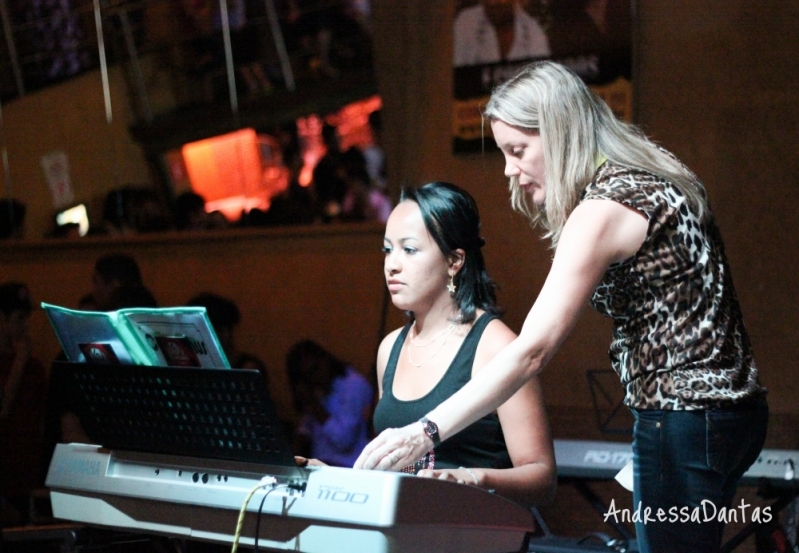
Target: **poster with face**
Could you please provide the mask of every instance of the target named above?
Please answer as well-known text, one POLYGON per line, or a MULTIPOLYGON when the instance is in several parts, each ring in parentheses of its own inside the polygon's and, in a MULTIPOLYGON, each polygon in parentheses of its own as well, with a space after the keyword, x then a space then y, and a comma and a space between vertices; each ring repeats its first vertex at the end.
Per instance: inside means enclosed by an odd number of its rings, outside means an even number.
POLYGON ((606 101, 617 116, 630 122, 632 118, 632 42, 633 0, 458 0, 453 23, 453 153, 464 154, 486 151, 494 147, 490 127, 482 121, 481 111, 494 87, 516 74, 523 67, 534 60, 549 59, 565 65, 577 74, 601 97, 606 101))

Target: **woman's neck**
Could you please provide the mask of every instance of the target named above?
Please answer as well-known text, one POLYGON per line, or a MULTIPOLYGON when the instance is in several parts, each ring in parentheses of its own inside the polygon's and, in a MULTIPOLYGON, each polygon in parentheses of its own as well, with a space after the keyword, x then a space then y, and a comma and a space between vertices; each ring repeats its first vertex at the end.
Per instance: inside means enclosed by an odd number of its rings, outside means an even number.
POLYGON ((460 319, 460 312, 454 308, 450 308, 445 310, 433 310, 422 313, 414 312, 414 327, 413 338, 421 341, 425 341, 440 334, 458 323, 460 319))

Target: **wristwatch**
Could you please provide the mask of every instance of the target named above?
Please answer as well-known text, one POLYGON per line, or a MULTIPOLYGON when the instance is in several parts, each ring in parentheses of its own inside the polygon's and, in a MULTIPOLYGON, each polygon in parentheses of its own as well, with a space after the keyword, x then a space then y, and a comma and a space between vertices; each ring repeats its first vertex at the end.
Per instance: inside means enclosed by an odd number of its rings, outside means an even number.
POLYGON ((425 416, 419 420, 423 425, 423 429, 425 434, 433 441, 434 447, 436 447, 441 444, 441 441, 438 427, 435 422, 431 421, 425 416))

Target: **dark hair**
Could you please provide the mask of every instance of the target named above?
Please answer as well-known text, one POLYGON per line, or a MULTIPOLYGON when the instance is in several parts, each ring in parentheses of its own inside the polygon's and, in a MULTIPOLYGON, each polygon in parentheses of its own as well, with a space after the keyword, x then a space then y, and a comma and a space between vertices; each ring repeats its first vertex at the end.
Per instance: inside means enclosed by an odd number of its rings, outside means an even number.
MULTIPOLYGON (((329 370, 331 378, 328 384, 329 388, 334 377, 346 376, 347 365, 315 341, 306 338, 294 344, 286 355, 286 364, 287 374, 292 390, 295 390, 300 382, 307 379, 309 372, 329 370)), ((297 399, 295 396, 295 407, 300 408, 296 403, 297 399)))
POLYGON ((93 294, 89 293, 82 296, 78 301, 78 309, 83 310, 95 310, 98 306, 97 301, 93 294))
POLYGON ((141 284, 125 284, 114 289, 110 296, 108 301, 107 310, 112 311, 127 308, 154 308, 158 307, 156 299, 148 288, 141 284))
POLYGON ((403 188, 400 201, 413 201, 419 205, 425 226, 445 257, 451 256, 455 249, 462 249, 465 253, 464 264, 455 278, 457 288, 454 299, 461 313, 461 322, 473 322, 477 308, 492 314, 498 313, 496 302, 496 290, 497 286, 487 273, 483 256, 481 251, 484 241, 480 234, 480 218, 476 202, 470 194, 456 185, 445 182, 432 182, 418 188, 403 188))
POLYGON ((182 230, 190 228, 192 223, 192 218, 197 214, 204 214, 206 201, 203 196, 191 191, 186 191, 175 198, 173 209, 173 215, 175 226, 178 230, 182 230))
POLYGON ((28 288, 25 284, 18 282, 8 282, 0 285, 0 310, 6 317, 17 311, 21 311, 29 314, 32 310, 32 305, 30 293, 28 288))
POLYGON ((205 307, 209 319, 212 325, 216 329, 232 329, 240 322, 241 318, 240 310, 234 301, 214 293, 209 292, 205 292, 192 297, 187 303, 188 306, 196 306, 205 307))
POLYGON ((140 270, 136 261, 130 256, 125 254, 117 253, 115 254, 108 254, 101 257, 96 261, 94 270, 104 281, 109 282, 116 280, 122 286, 143 284, 140 270))
POLYGON ((164 231, 169 229, 172 223, 164 203, 155 190, 148 186, 131 184, 107 193, 104 201, 102 218, 104 223, 112 226, 118 231, 130 231, 143 232, 164 231))
POLYGON ((352 146, 342 154, 342 164, 347 177, 358 180, 365 185, 370 185, 370 178, 367 170, 366 159, 361 150, 356 146, 352 146))
POLYGON ((372 130, 378 133, 382 133, 382 109, 377 110, 373 111, 369 114, 368 119, 369 124, 372 128, 372 130))
POLYGON ((321 133, 323 142, 328 148, 332 148, 334 151, 338 151, 339 145, 339 141, 338 130, 336 126, 325 122, 323 125, 321 133))

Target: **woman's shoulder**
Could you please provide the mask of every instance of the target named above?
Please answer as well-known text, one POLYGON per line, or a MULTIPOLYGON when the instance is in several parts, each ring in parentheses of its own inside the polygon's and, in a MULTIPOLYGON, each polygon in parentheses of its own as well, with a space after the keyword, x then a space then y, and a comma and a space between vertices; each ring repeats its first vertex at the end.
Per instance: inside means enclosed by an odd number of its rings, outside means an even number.
POLYGON ((631 167, 607 161, 598 170, 583 192, 583 199, 605 198, 614 199, 618 201, 629 200, 633 201, 637 200, 648 199, 665 194, 669 194, 671 190, 676 190, 675 184, 661 176, 640 168, 631 167))
POLYGON ((584 194, 586 196, 594 194, 627 194, 638 189, 643 184, 651 178, 657 178, 656 176, 644 171, 609 161, 605 161, 598 169, 593 178, 586 187, 584 194))
POLYGON ((393 347, 404 328, 405 327, 399 327, 391 332, 383 338, 378 349, 376 369, 377 367, 378 381, 381 379, 387 365, 393 347))
POLYGON ((516 338, 516 333, 512 330, 499 318, 494 318, 489 321, 481 337, 481 342, 486 341, 495 344, 502 344, 502 348, 516 338))
POLYGON ((486 326, 480 338, 475 355, 475 362, 473 368, 473 372, 479 369, 488 362, 517 337, 516 333, 509 328, 503 321, 498 318, 493 318, 486 326))
POLYGON ((656 212, 660 211, 664 205, 671 203, 671 199, 676 189, 673 184, 658 175, 639 169, 628 167, 610 162, 606 162, 598 171, 594 178, 586 187, 582 195, 581 203, 590 200, 611 200, 644 213, 649 218, 656 212))
POLYGON ((401 333, 405 327, 404 326, 393 330, 382 339, 380 346, 380 348, 387 347, 390 349, 396 341, 401 333))

